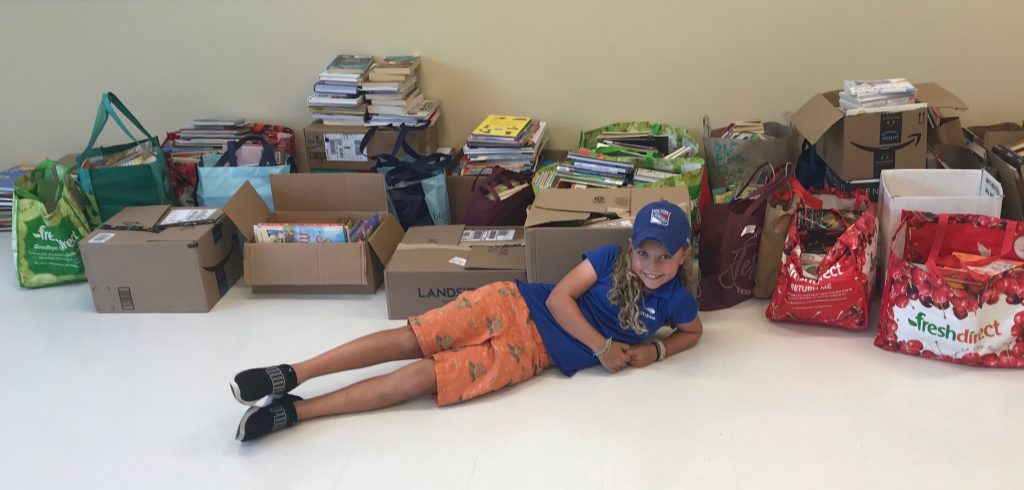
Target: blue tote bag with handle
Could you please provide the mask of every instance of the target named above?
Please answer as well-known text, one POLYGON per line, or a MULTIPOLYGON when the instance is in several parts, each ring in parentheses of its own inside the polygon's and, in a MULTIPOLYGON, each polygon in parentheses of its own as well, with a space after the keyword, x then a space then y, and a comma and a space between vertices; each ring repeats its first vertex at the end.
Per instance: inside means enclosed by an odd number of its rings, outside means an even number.
POLYGON ((199 181, 197 189, 197 199, 200 206, 207 207, 222 207, 247 181, 251 184, 270 209, 274 209, 269 179, 270 175, 289 173, 291 168, 288 164, 279 165, 276 159, 274 148, 266 139, 258 135, 252 135, 228 143, 227 150, 213 167, 198 167, 199 181), (257 166, 238 166, 237 152, 246 142, 259 142, 263 150, 257 166))
MULTIPOLYGON (((451 155, 439 153, 424 155, 419 153, 409 145, 406 139, 409 132, 426 128, 402 125, 391 153, 371 156, 376 162, 377 171, 384 174, 390 213, 397 218, 404 230, 414 226, 445 225, 451 224, 451 214, 445 170, 451 163, 451 155), (404 150, 406 156, 398 157, 399 150, 404 150)), ((363 139, 359 148, 362 154, 378 128, 372 126, 363 139)))

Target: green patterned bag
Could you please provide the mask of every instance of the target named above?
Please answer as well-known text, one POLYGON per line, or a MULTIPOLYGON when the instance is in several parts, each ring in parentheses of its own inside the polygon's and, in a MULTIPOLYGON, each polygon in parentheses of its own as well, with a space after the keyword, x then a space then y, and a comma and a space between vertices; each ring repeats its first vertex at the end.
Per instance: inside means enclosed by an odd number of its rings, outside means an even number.
POLYGON ((67 169, 56 162, 48 160, 38 165, 31 173, 16 180, 14 193, 12 238, 19 284, 27 288, 38 288, 85 280, 85 271, 77 243, 92 231, 85 212, 87 201, 67 169))

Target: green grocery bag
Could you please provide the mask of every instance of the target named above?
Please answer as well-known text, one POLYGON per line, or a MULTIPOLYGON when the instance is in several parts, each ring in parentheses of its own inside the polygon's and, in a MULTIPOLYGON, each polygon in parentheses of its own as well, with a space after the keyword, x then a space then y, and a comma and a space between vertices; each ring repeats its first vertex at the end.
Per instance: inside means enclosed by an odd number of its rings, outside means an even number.
POLYGON ((13 247, 15 252, 17 277, 21 287, 38 288, 85 280, 85 271, 77 243, 92 231, 85 210, 88 206, 87 200, 66 168, 54 161, 48 160, 38 165, 31 173, 16 180, 15 184, 13 206, 13 247))
POLYGON ((86 148, 77 158, 78 177, 81 188, 95 207, 88 215, 94 227, 109 219, 125 207, 166 204, 172 204, 172 195, 165 157, 160 148, 158 139, 147 132, 135 117, 112 92, 103 94, 90 139, 86 148), (108 119, 113 120, 132 142, 110 147, 95 147, 97 139, 107 123, 108 119), (123 122, 118 112, 124 115, 145 138, 137 139, 123 122))

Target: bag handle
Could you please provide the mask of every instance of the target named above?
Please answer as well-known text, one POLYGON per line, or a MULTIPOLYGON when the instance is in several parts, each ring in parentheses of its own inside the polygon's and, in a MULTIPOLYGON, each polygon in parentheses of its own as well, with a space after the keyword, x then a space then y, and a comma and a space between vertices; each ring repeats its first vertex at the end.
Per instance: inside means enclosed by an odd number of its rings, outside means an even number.
POLYGON ((262 135, 249 135, 234 141, 229 141, 225 152, 213 167, 237 167, 237 152, 246 142, 256 142, 262 144, 262 153, 258 167, 277 166, 277 163, 274 148, 262 135))
POLYGON ((35 167, 31 172, 29 178, 36 184, 34 196, 25 194, 25 192, 17 192, 22 190, 15 185, 15 192, 19 197, 30 198, 37 200, 43 203, 47 213, 52 213, 56 207, 64 191, 64 182, 67 169, 60 164, 52 160, 47 159, 35 167), (48 202, 42 195, 40 191, 40 185, 48 180, 52 180, 56 182, 54 193, 52 202, 48 202))
POLYGON ((93 149, 98 138, 105 126, 108 119, 112 119, 133 142, 137 144, 139 142, 117 114, 119 110, 133 125, 138 130, 148 139, 152 139, 151 135, 141 124, 137 119, 112 92, 107 92, 102 95, 100 107, 98 109, 92 133, 83 154, 93 149))
POLYGON ((926 268, 934 275, 941 276, 936 264, 936 260, 942 244, 943 244, 948 225, 949 214, 939 214, 938 227, 935 236, 932 241, 932 246, 926 261, 926 268))

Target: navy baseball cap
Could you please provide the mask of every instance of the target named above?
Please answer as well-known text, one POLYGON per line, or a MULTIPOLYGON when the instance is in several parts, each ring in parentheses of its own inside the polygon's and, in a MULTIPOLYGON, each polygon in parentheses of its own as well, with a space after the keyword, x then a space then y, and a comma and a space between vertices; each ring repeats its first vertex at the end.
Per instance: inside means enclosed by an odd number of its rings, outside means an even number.
POLYGON ((690 224, 687 214, 678 206, 667 201, 658 201, 646 205, 635 215, 632 234, 632 242, 634 247, 646 240, 654 240, 662 244, 670 254, 674 254, 681 248, 689 246, 690 224))

